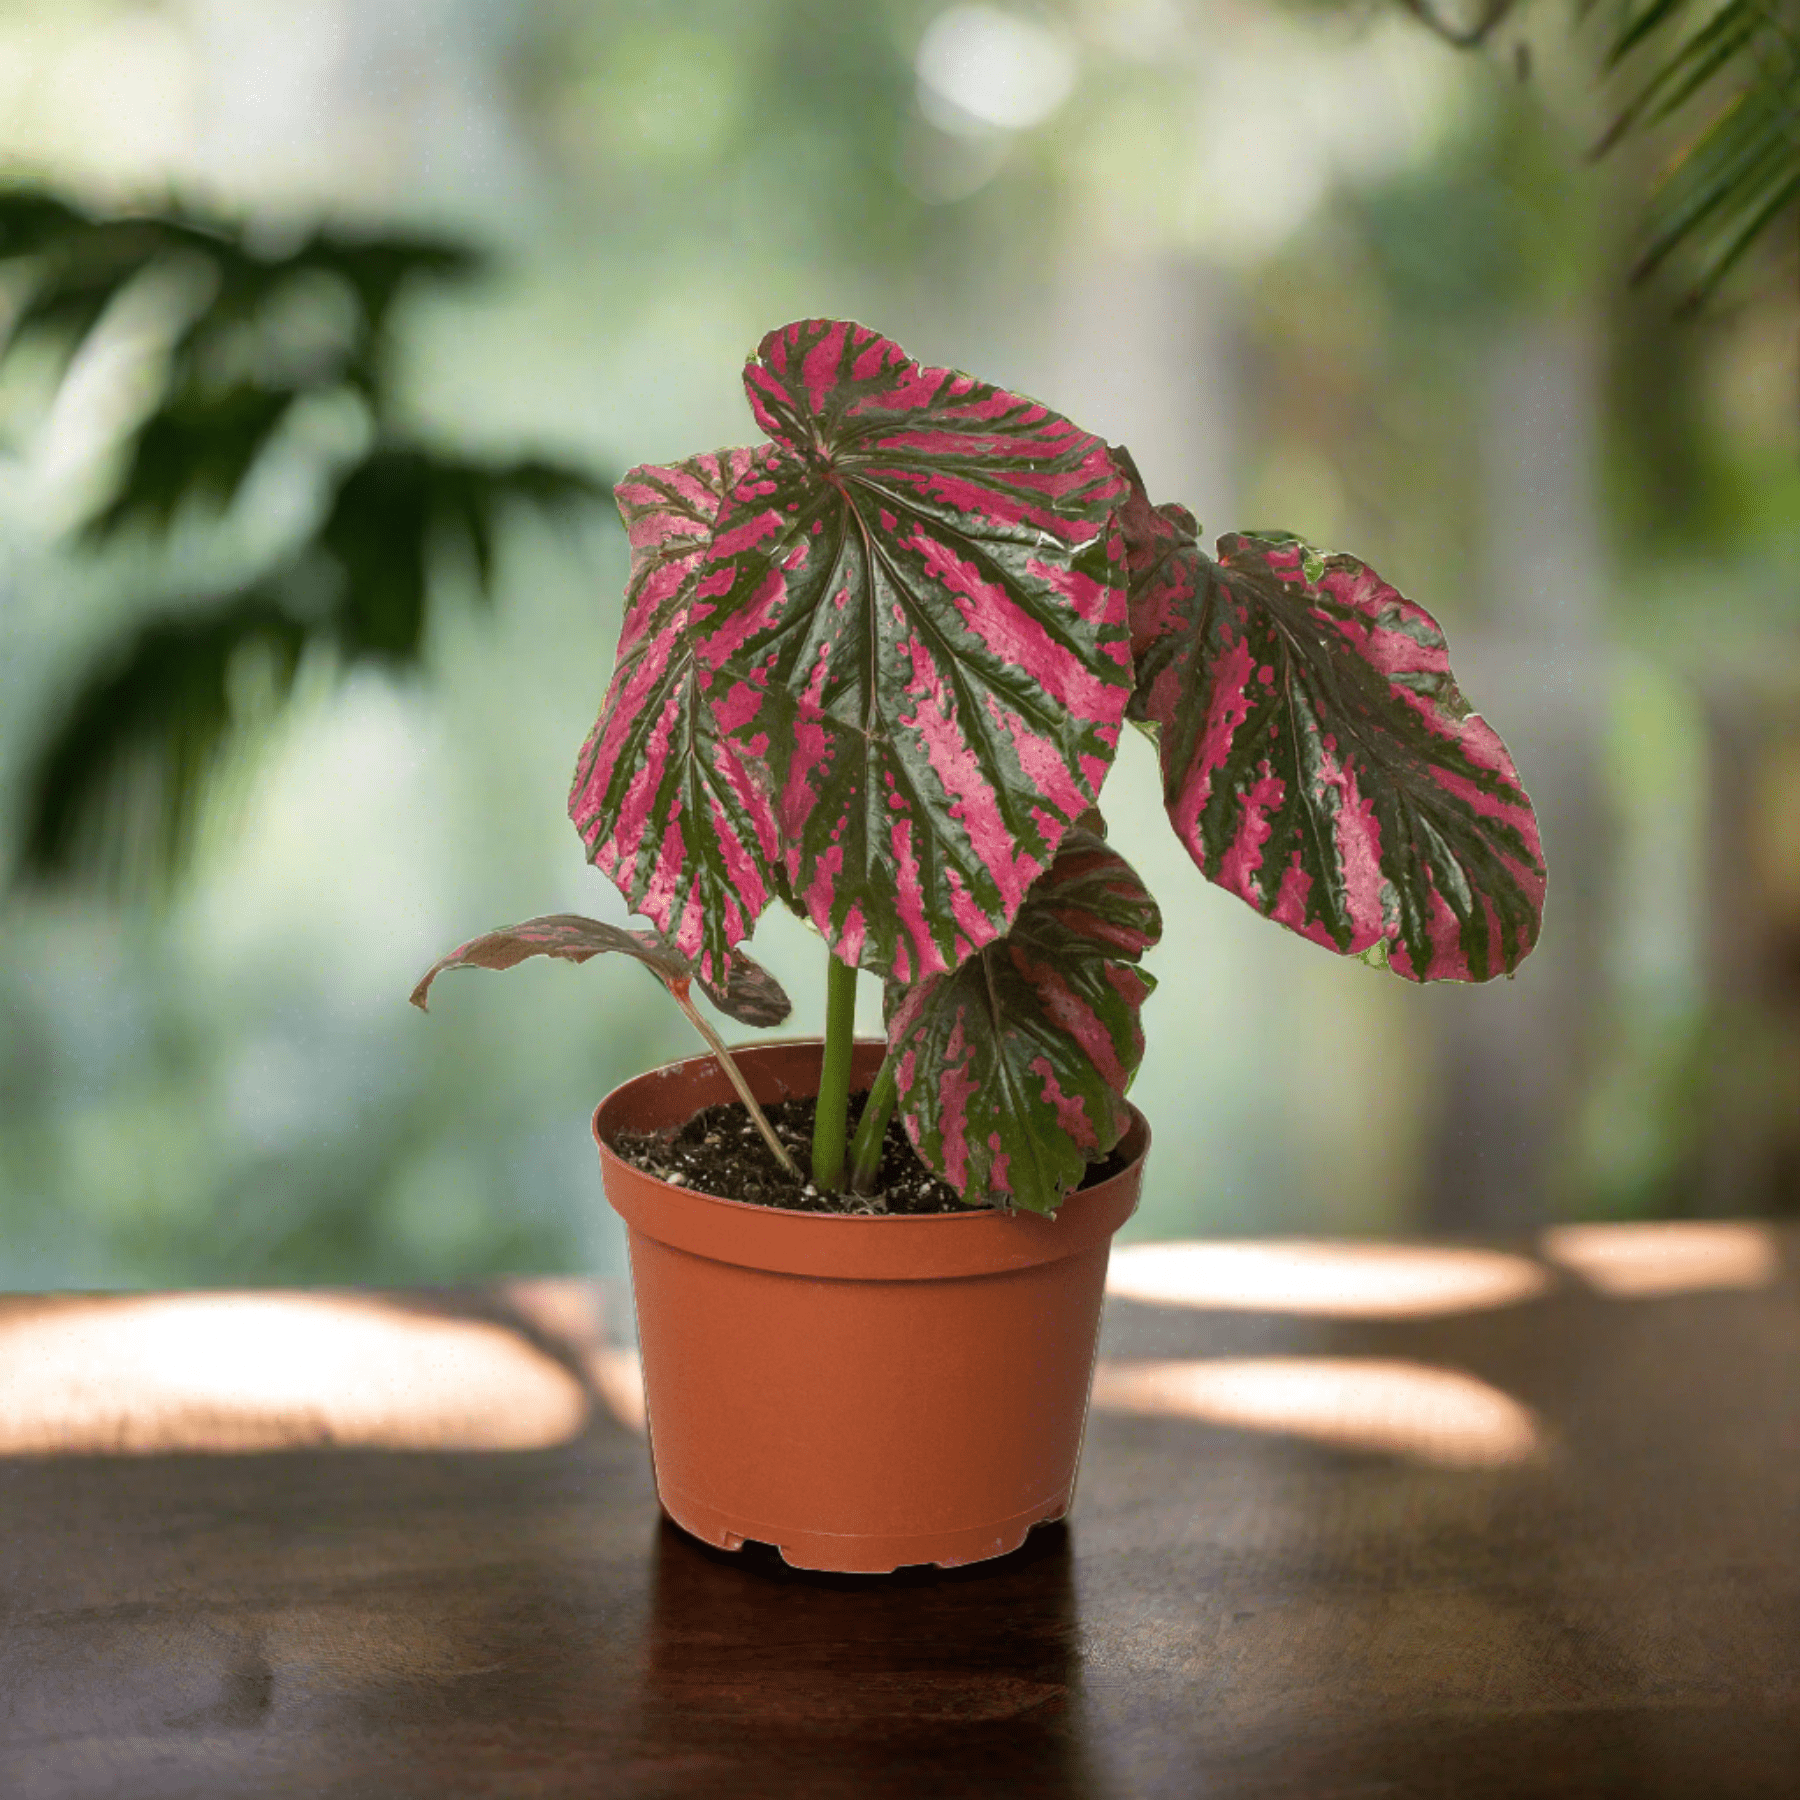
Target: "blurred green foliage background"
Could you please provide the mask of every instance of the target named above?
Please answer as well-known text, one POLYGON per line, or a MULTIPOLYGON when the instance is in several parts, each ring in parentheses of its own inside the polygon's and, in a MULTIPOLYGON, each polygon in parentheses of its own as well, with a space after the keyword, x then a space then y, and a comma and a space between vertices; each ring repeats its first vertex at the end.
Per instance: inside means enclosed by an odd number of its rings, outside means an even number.
MULTIPOLYGON (((1552 883, 1543 945, 1512 983, 1420 990, 1287 936, 1199 878, 1162 822, 1152 752, 1130 740, 1107 792, 1115 839, 1148 878, 1169 920, 1137 1097, 1158 1135, 1139 1235, 1523 1230, 1545 1219, 1800 1210, 1800 368, 1794 232, 1768 232, 1697 318, 1676 317, 1680 277, 1631 286, 1666 136, 1587 158, 1619 103, 1601 25, 1544 5, 1510 12, 1478 55, 1455 50, 1396 3, 1080 0, 1042 7, 702 0, 355 0, 74 0, 0 3, 0 176, 102 214, 170 208, 229 222, 253 255, 291 255, 318 231, 468 245, 480 271, 400 282, 384 318, 380 405, 321 378, 238 484, 99 535, 86 527, 130 488, 132 432, 166 392, 193 265, 161 254, 111 297, 69 364, 51 339, 21 337, 0 369, 0 826, 25 838, 34 758, 108 648, 264 579, 331 584, 305 572, 343 470, 390 442, 430 468, 504 472, 473 536, 461 514, 428 531, 417 658, 367 655, 353 632, 317 630, 289 658, 235 657, 223 682, 225 746, 179 882, 15 887, 0 911, 0 1287, 459 1279, 498 1270, 618 1269, 622 1257, 585 1130, 597 1097, 637 1069, 697 1047, 650 977, 607 962, 455 977, 422 1020, 405 994, 440 952, 492 925, 559 909, 625 917, 565 820, 566 782, 609 675, 626 559, 620 531, 582 485, 752 435, 737 370, 764 329, 809 313, 861 317, 923 356, 1024 388, 1134 451, 1157 498, 1187 501, 1208 531, 1279 526, 1363 555, 1446 624, 1463 688, 1508 740, 1543 816, 1552 883)), ((810 1030, 822 1013, 823 951, 778 908, 756 938, 810 1030)), ((346 330, 328 284, 301 292, 281 342, 315 374, 346 330)), ((378 559, 406 534, 376 503, 338 550, 378 559)), ((0 284, 15 323, 34 274, 27 257, 0 284)))

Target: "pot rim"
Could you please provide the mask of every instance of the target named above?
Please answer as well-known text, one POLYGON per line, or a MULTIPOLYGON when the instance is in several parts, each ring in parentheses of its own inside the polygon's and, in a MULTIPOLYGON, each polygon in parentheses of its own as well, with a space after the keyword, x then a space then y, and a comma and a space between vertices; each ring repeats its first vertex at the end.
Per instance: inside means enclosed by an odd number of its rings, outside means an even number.
MULTIPOLYGON (((793 1274, 862 1279, 913 1279, 1006 1271, 1074 1255, 1108 1240, 1136 1209, 1151 1133, 1145 1116, 1127 1100, 1131 1123, 1120 1145, 1129 1155, 1124 1167, 1100 1182, 1071 1194, 1055 1216, 980 1206, 954 1214, 874 1215, 800 1212, 703 1192, 664 1181, 622 1160, 607 1139, 623 1122, 616 1116, 647 1083, 719 1088, 689 1111, 733 1097, 713 1057, 703 1054, 643 1071, 615 1087, 594 1110, 592 1127, 609 1201, 631 1228, 696 1255, 793 1274)), ((811 1090, 759 1068, 757 1064, 823 1043, 819 1038, 796 1037, 733 1049, 759 1098, 768 1101, 811 1090)), ((857 1041, 859 1076, 869 1079, 886 1048, 880 1039, 857 1041)))

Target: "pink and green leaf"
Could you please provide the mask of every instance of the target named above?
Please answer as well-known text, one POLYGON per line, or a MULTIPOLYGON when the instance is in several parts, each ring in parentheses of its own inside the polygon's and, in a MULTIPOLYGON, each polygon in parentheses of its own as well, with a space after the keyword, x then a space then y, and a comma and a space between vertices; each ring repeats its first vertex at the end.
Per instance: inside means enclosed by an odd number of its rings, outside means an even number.
POLYGON ((890 341, 851 323, 810 320, 768 334, 744 374, 752 409, 775 443, 730 489, 692 588, 686 627, 719 736, 746 766, 767 766, 788 885, 840 957, 908 982, 952 967, 1005 931, 1075 820, 1092 804, 1113 757, 1132 682, 1118 501, 1126 491, 1103 443, 1037 403, 952 371, 921 367, 890 341))
POLYGON ((1535 815, 1504 743, 1466 704, 1451 675, 1445 638, 1434 620, 1353 556, 1322 553, 1289 536, 1236 534, 1221 538, 1217 563, 1200 551, 1184 508, 1149 509, 1139 485, 1124 512, 1132 577, 1133 645, 1139 678, 1131 715, 1157 731, 1170 822, 1204 874, 1281 924, 1342 954, 1385 953, 1389 966, 1410 979, 1481 981, 1513 970, 1536 943, 1546 877, 1535 815))
POLYGON ((895 1063, 900 1114, 922 1159, 967 1199, 1051 1213, 1080 1181, 1088 1165, 1113 1149, 1130 1123, 1123 1097, 1144 1053, 1139 1008, 1154 983, 1137 961, 1161 934, 1159 911, 1130 866, 1092 832, 1071 830, 1050 869, 1035 882, 1007 935, 984 946, 954 970, 889 990, 889 1051, 895 1063))
POLYGON ((742 952, 731 958, 730 979, 722 988, 699 977, 689 959, 649 932, 634 931, 583 916, 564 914, 545 916, 483 934, 440 959, 419 981, 409 999, 425 1011, 430 988, 439 974, 454 968, 508 969, 538 955, 579 964, 606 952, 622 953, 644 964, 667 986, 684 990, 689 979, 699 979, 711 1002, 730 1017, 753 1026, 776 1026, 788 1018, 791 1003, 775 977, 742 952))
POLYGON ((597 722, 579 756, 568 809, 593 862, 709 981, 730 983, 733 946, 747 936, 771 896, 778 845, 771 787, 765 769, 727 736, 714 709, 719 676, 697 656, 694 592, 723 502, 733 487, 780 455, 768 445, 696 456, 670 468, 639 467, 615 489, 633 552, 616 670, 597 722))

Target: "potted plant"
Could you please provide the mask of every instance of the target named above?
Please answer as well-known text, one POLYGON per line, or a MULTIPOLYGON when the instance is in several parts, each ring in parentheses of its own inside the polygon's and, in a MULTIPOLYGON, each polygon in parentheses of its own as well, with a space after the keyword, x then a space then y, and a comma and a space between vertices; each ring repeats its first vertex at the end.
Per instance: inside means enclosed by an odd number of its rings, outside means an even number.
POLYGON ((1483 980, 1513 970, 1536 941, 1545 880, 1535 818, 1504 745, 1459 695, 1435 621, 1359 561, 1274 533, 1227 535, 1209 558, 1184 507, 1152 504, 1129 456, 1036 402, 912 358, 867 327, 808 319, 768 334, 744 371, 764 443, 634 470, 616 490, 633 552, 617 669, 577 769, 569 809, 589 855, 651 929, 559 916, 485 935, 438 963, 413 998, 444 968, 624 951, 649 967, 693 1019, 714 1054, 628 1082, 594 1117, 609 1199, 627 1221, 658 1491, 675 1520, 715 1544, 769 1541, 802 1566, 871 1570, 999 1555, 1069 1505, 1110 1238, 1135 1205, 1149 1132, 1124 1097, 1144 1051, 1139 1016, 1161 917, 1096 810, 1126 721, 1157 739, 1169 820, 1204 874, 1290 930, 1413 979, 1483 980), (736 1020, 778 1024, 787 999, 743 945, 775 902, 812 922, 831 958, 824 1039, 728 1052, 691 998, 694 984, 736 1020), (692 1154, 733 1141, 737 1120, 759 1199, 694 1190, 692 1154), (858 969, 884 982, 886 1044, 852 1042, 858 969), (937 1201, 886 1205, 897 1160, 937 1177, 937 1201), (794 1124, 811 1110, 810 1156, 794 1124))

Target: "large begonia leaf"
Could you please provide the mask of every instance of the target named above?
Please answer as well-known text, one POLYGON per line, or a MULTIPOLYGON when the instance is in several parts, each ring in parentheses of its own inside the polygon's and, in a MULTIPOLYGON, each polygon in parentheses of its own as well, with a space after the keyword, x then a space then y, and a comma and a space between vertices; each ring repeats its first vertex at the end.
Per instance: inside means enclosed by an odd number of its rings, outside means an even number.
POLYGON ((1202 872, 1276 921, 1343 954, 1375 954, 1406 978, 1481 981, 1516 968, 1537 939, 1546 877, 1535 816, 1504 743, 1466 703, 1451 676, 1445 639, 1435 620, 1353 556, 1322 553, 1289 536, 1225 535, 1215 563, 1196 546, 1192 516, 1179 506, 1150 509, 1138 487, 1122 512, 1127 534, 1138 685, 1131 716, 1157 728, 1168 814, 1202 872))
POLYGON ((699 976, 689 959, 649 932, 636 931, 578 915, 565 914, 544 916, 489 932, 457 948, 432 966, 417 984, 409 999, 423 1011, 436 976, 449 969, 469 966, 501 971, 540 955, 579 964, 606 952, 622 953, 646 965, 665 985, 685 991, 688 980, 697 978, 713 1004, 732 1018, 754 1026, 775 1026, 787 1019, 792 1007, 778 980, 742 952, 732 958, 729 981, 721 987, 699 976))
POLYGON ((1113 512, 1125 488, 1102 442, 1036 402, 951 371, 921 367, 894 343, 861 326, 814 319, 768 334, 744 374, 752 408, 776 447, 731 489, 694 589, 689 627, 716 719, 744 760, 769 767, 787 880, 838 956, 907 982, 951 967, 1005 931, 1072 824, 1092 803, 1113 757, 1131 681, 1122 543, 1113 512))
POLYGON ((1161 935, 1159 911, 1130 866, 1091 831, 1070 831, 1052 866, 1036 881, 1006 937, 986 945, 953 971, 889 989, 889 1046, 896 1063, 899 1112, 922 1159, 966 1198, 1050 1213, 1077 1184, 1088 1165, 1116 1146, 1130 1122, 1123 1096, 1143 1056, 1140 1005, 1154 984, 1137 960, 1161 935))
POLYGON ((633 470, 615 490, 631 544, 632 560, 616 670, 596 724, 580 753, 568 808, 595 864, 711 982, 730 981, 731 950, 748 932, 769 901, 778 839, 767 772, 724 735, 714 710, 715 671, 695 659, 694 591, 722 503, 737 481, 780 456, 773 446, 706 453, 668 468, 648 466, 633 470))

